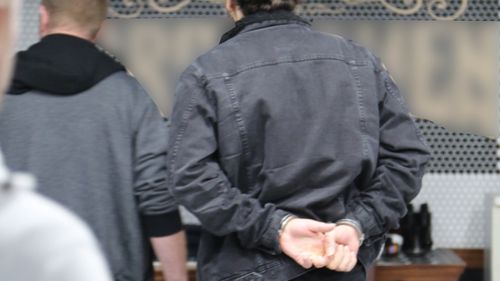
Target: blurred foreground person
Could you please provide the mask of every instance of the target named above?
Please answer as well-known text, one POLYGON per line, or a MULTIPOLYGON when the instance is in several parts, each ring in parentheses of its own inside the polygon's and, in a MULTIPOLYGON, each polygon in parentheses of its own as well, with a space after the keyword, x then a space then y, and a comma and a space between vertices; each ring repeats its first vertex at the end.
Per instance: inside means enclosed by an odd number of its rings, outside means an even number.
POLYGON ((199 218, 205 230, 198 255, 198 268, 201 281, 224 280, 317 280, 358 281, 365 280, 366 270, 378 255, 386 232, 398 226, 398 221, 406 213, 406 204, 419 192, 425 165, 429 159, 429 152, 408 112, 400 92, 377 58, 364 48, 342 38, 313 31, 309 23, 292 12, 297 4, 297 0, 226 0, 226 8, 237 25, 222 37, 221 44, 195 61, 183 74, 177 87, 176 100, 171 121, 170 144, 168 159, 169 185, 177 199, 199 218))
POLYGON ((40 29, 41 41, 17 55, 17 62, 12 85, 5 100, 5 107, 0 114, 0 141, 3 147, 7 164, 16 170, 32 172, 39 180, 41 193, 59 202, 73 211, 87 222, 96 235, 105 253, 115 281, 148 281, 153 279, 151 244, 162 264, 165 277, 170 281, 183 281, 187 279, 185 238, 177 206, 166 185, 166 126, 156 105, 135 79, 127 73, 124 67, 94 44, 94 40, 106 16, 107 0, 43 0, 40 7, 40 29))
MULTIPOLYGON (((0 151, 0 280, 25 281, 65 281, 69 280, 84 281, 110 281, 111 277, 97 243, 90 231, 80 220, 58 205, 40 196, 33 192, 34 180, 29 176, 9 172, 4 164, 3 157, 0 151)), ((0 99, 4 90, 10 74, 15 19, 17 0, 0 0, 0 99)))

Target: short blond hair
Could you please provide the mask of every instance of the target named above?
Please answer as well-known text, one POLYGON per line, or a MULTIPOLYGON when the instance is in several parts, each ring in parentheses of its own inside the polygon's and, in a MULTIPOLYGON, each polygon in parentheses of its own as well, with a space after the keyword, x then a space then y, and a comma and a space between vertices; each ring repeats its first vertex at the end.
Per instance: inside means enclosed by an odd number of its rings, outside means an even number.
POLYGON ((1 97, 9 83, 13 61, 13 54, 16 26, 18 0, 0 0, 0 97, 1 97))
POLYGON ((72 25, 87 32, 91 35, 96 35, 107 15, 107 0, 42 0, 41 4, 46 8, 51 18, 49 24, 51 28, 59 27, 63 25, 72 25))

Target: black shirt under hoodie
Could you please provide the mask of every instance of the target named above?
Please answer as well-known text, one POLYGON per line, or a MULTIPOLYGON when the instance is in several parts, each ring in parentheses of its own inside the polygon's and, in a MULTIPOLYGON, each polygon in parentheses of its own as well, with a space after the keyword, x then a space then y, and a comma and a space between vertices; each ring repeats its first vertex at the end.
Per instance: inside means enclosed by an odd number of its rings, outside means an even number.
POLYGON ((118 62, 91 42, 74 36, 59 34, 45 36, 39 43, 35 44, 25 51, 19 52, 17 56, 17 64, 15 70, 13 82, 8 94, 21 94, 33 90, 37 90, 57 95, 70 95, 80 93, 89 89, 101 81, 113 74, 120 71, 125 71, 124 66, 118 62))

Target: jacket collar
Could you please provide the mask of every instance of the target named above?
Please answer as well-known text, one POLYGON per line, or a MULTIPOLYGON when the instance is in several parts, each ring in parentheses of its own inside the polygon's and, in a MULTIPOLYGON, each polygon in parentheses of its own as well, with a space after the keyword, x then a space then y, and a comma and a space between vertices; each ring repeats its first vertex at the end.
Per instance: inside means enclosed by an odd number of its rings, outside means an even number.
POLYGON ((253 30, 259 28, 263 28, 276 25, 280 25, 294 23, 306 25, 310 25, 310 23, 306 20, 297 15, 292 12, 284 10, 277 10, 270 12, 259 12, 246 16, 242 19, 236 22, 234 27, 223 35, 220 41, 220 45, 221 44, 233 38, 239 34, 249 30, 253 30))

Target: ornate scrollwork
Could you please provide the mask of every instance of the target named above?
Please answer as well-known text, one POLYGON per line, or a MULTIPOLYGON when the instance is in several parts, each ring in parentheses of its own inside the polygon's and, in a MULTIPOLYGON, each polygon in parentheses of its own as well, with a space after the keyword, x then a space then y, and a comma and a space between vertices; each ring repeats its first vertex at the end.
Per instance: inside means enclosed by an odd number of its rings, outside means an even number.
POLYGON ((152 9, 161 13, 171 13, 179 11, 191 3, 191 0, 182 0, 176 4, 171 6, 165 6, 165 2, 168 2, 168 0, 148 0, 148 4, 152 9))
POLYGON ((118 10, 113 6, 110 7, 110 12, 113 17, 128 19, 133 18, 138 18, 147 6, 151 9, 157 12, 165 14, 179 11, 191 3, 192 0, 182 0, 176 4, 168 6, 167 4, 168 0, 120 0, 121 4, 124 6, 127 11, 125 12, 118 10))
POLYGON ((460 5, 459 9, 452 14, 447 16, 440 16, 436 14, 436 9, 439 10, 445 11, 447 10, 450 3, 446 0, 430 0, 427 7, 428 12, 434 19, 439 20, 454 20, 458 18, 462 15, 464 14, 467 9, 468 5, 468 0, 458 0, 460 1, 460 5))
MULTIPOLYGON (((375 3, 377 2, 383 5, 386 9, 391 11, 399 15, 407 16, 412 15, 420 11, 424 5, 424 0, 404 0, 403 3, 405 7, 399 7, 393 4, 391 4, 389 0, 343 0, 344 3, 348 5, 360 5, 370 3, 375 3)), ((437 10, 446 11, 451 4, 451 0, 427 0, 427 12, 433 19, 438 20, 454 20, 458 18, 466 12, 468 5, 468 0, 460 0, 460 6, 458 10, 447 16, 443 16, 436 14, 437 10)))
POLYGON ((311 14, 320 13, 324 16, 333 16, 341 14, 345 12, 347 10, 343 7, 334 7, 326 4, 316 3, 312 3, 305 5, 301 5, 297 7, 296 12, 299 14, 306 13, 306 12, 311 14))
POLYGON ((116 9, 114 5, 110 5, 110 14, 114 17, 127 19, 136 18, 140 16, 143 11, 145 7, 145 3, 141 0, 121 0, 121 3, 129 12, 126 13, 116 9))
MULTIPOLYGON (((452 0, 427 0, 425 4, 423 0, 403 0, 403 6, 398 6, 389 2, 394 0, 342 0, 343 4, 348 6, 361 5, 369 3, 379 3, 384 6, 387 10, 391 11, 399 15, 408 16, 418 13, 426 3, 427 12, 434 20, 455 20, 465 13, 467 9, 469 0, 455 0, 460 2, 459 8, 454 12, 448 15, 438 15, 438 11, 446 12, 451 4, 452 0)), ((121 4, 128 11, 124 12, 114 8, 110 8, 112 16, 120 18, 138 18, 147 6, 154 11, 165 14, 177 12, 189 5, 194 0, 181 0, 177 3, 172 5, 168 5, 169 0, 120 0, 121 4)), ((341 14, 347 10, 344 8, 332 7, 326 4, 314 3, 305 3, 297 12, 311 12, 322 13, 330 16, 341 14)), ((204 0, 213 3, 221 0, 204 0)))
POLYGON ((410 15, 416 13, 420 10, 423 5, 423 0, 404 0, 403 3, 405 7, 399 7, 391 3, 387 0, 342 0, 347 5, 361 5, 369 3, 379 3, 383 5, 387 9, 395 13, 402 15, 410 15))
POLYGON ((392 4, 391 4, 386 0, 379 0, 380 3, 387 9, 397 14, 402 15, 411 15, 416 13, 420 10, 423 5, 423 0, 405 0, 403 4, 408 7, 402 8, 397 7, 392 4))

